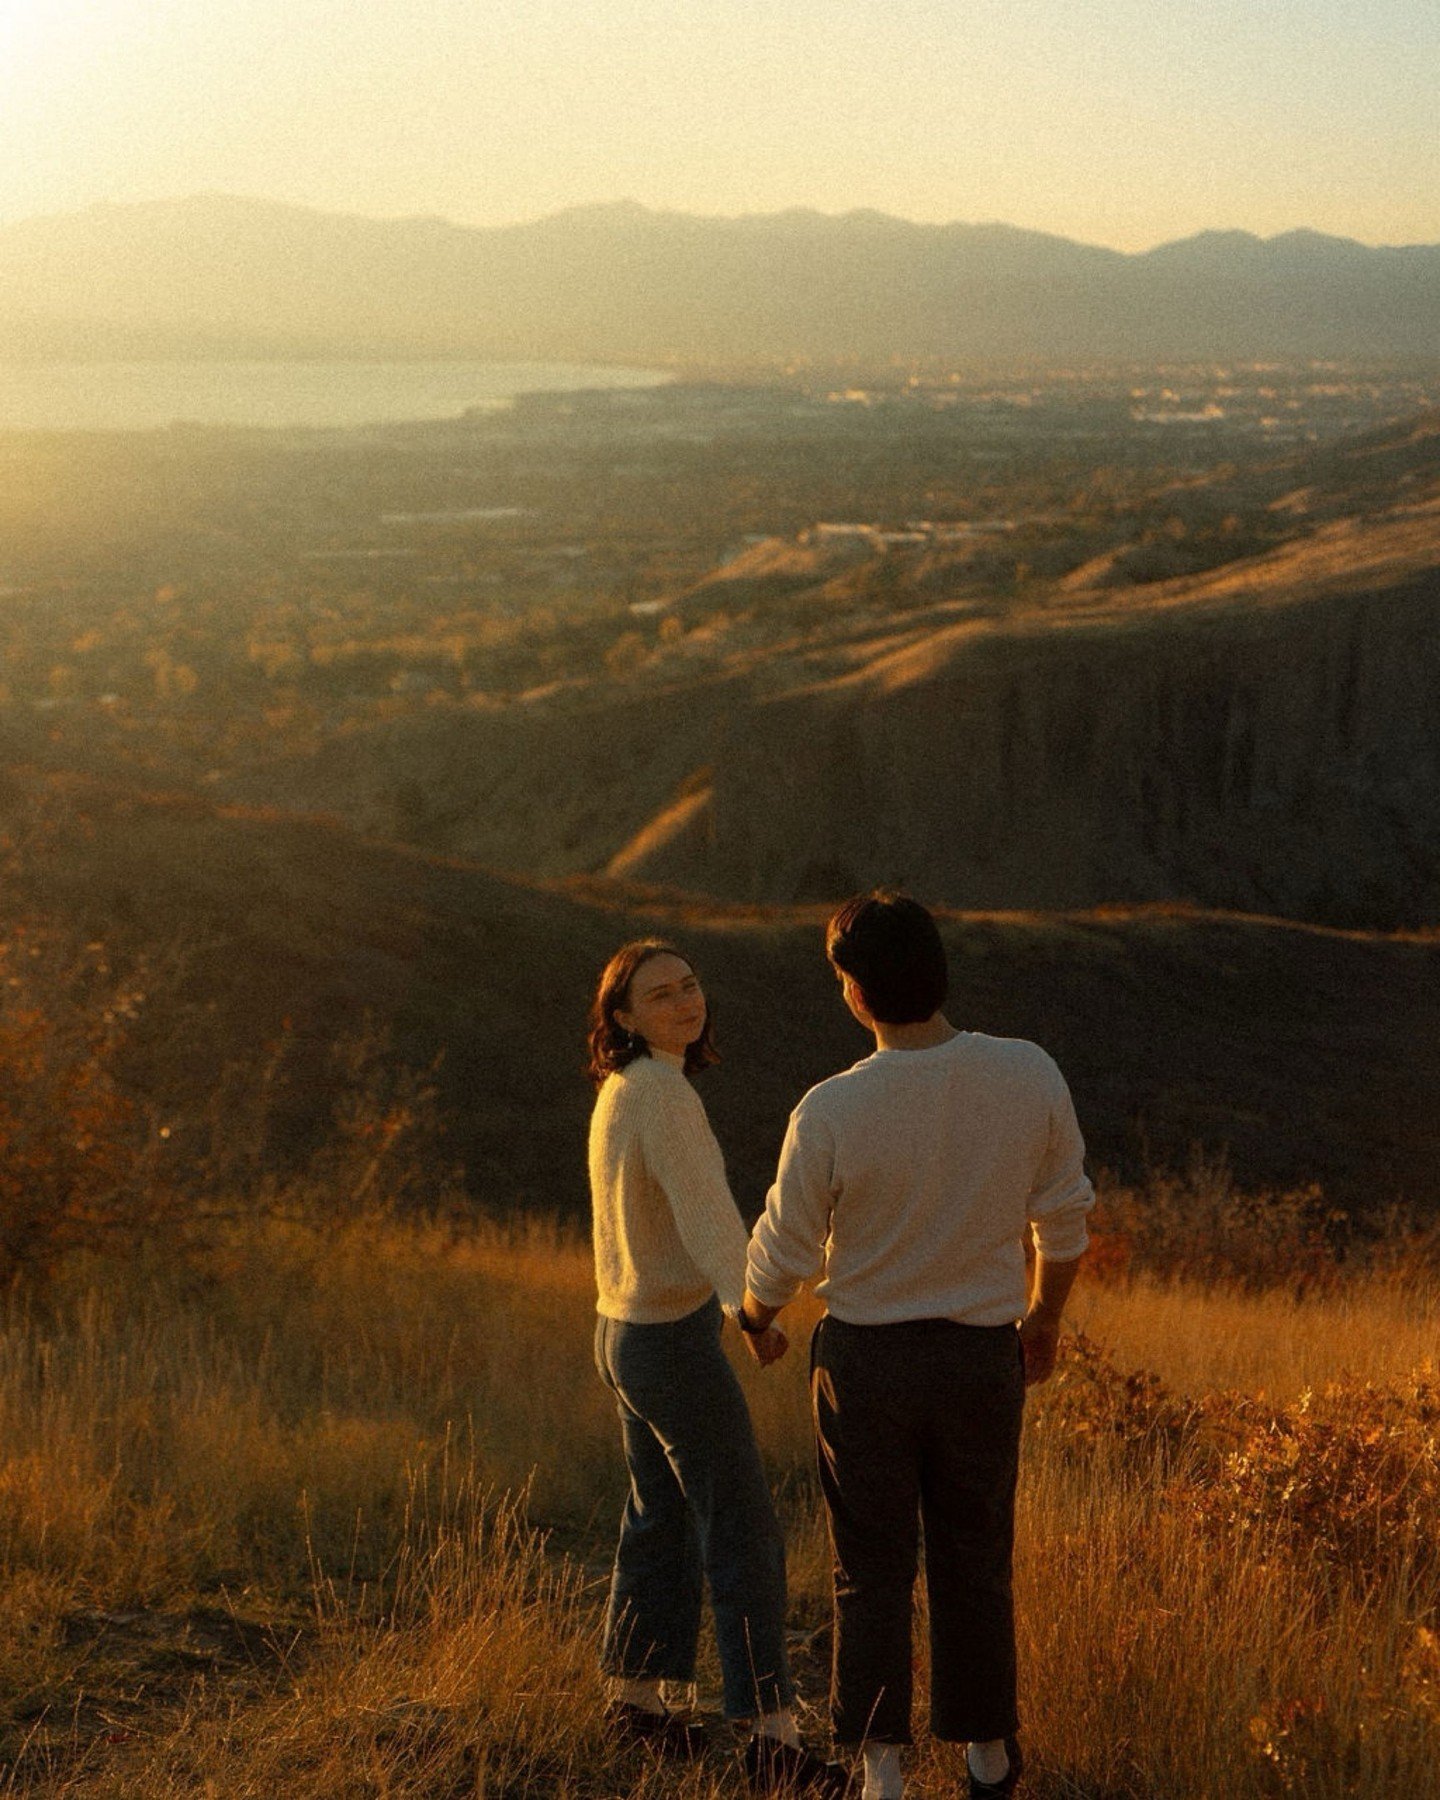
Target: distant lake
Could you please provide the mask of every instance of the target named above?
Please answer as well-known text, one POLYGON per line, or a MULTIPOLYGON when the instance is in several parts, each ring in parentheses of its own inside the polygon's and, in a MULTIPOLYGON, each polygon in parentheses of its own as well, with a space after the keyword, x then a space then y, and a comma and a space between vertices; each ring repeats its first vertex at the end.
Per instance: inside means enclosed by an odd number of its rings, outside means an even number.
POLYGON ((648 388, 671 379, 661 371, 586 365, 437 361, 366 362, 179 361, 173 362, 0 363, 0 430, 146 430, 178 423, 265 428, 302 427, 330 428, 457 417, 470 408, 495 409, 526 392, 648 388))

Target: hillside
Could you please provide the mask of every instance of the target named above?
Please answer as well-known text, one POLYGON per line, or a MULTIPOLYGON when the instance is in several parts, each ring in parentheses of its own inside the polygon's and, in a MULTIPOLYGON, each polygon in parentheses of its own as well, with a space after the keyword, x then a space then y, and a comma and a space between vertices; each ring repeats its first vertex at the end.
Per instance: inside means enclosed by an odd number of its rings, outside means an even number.
POLYGON ((611 863, 618 872, 747 899, 786 899, 901 879, 963 906, 1066 905, 1172 898, 1342 922, 1426 923, 1440 911, 1440 532, 1440 514, 1372 525, 1342 524, 1259 562, 1147 591, 1074 595, 1063 609, 962 623, 873 657, 858 670, 756 699, 714 755, 704 801, 651 822, 611 863))
POLYGON ((1219 516, 1243 504, 1270 522, 1275 547, 1168 580, 1143 579, 1136 557, 1189 550, 1184 536, 1116 551, 1003 603, 975 588, 972 564, 985 538, 899 543, 812 534, 753 546, 672 599, 679 634, 660 640, 631 675, 608 673, 478 710, 363 730, 303 758, 259 763, 221 788, 235 797, 333 812, 367 833, 395 835, 409 788, 425 795, 425 843, 536 878, 602 872, 735 900, 784 904, 831 899, 880 880, 900 880, 953 907, 1047 908, 1173 900, 1341 925, 1424 926, 1440 917, 1440 430, 1432 417, 1337 448, 1284 458, 1240 484, 1226 473, 1175 491, 1176 515, 1219 516))
POLYGON ((1300 230, 1264 242, 1245 233, 1215 233, 1131 255, 1001 225, 920 225, 866 211, 832 217, 804 211, 726 219, 651 212, 631 204, 582 208, 521 226, 471 230, 432 217, 377 221, 210 194, 172 203, 95 207, 73 215, 29 220, 0 230, 0 313, 11 355, 436 354, 672 361, 814 357, 1115 357, 1434 356, 1440 346, 1440 245, 1374 249, 1300 230))
MULTIPOLYGON (((839 1004, 821 953, 822 908, 712 906, 611 884, 545 888, 501 879, 472 864, 364 840, 331 823, 125 792, 103 783, 10 770, 4 786, 3 823, 13 850, 6 892, 11 911, 44 915, 78 944, 103 931, 115 967, 148 964, 150 997, 134 1028, 129 1079, 159 1105, 177 1157, 200 1151, 215 1087, 228 1068, 238 1095, 284 1028, 292 1044, 274 1095, 271 1154, 292 1153, 325 1129, 338 1080, 330 1048, 369 1021, 391 1039, 392 1059, 423 1068, 438 1054, 450 1150, 464 1159, 481 1203, 580 1211, 587 1090, 579 1072, 583 1010, 601 962, 627 936, 661 929, 691 949, 707 980, 727 1061, 705 1077, 707 1098, 743 1205, 758 1208, 789 1108, 806 1085, 863 1054, 864 1042, 839 1004)), ((1321 1181, 1331 1199, 1365 1211, 1402 1197, 1440 1209, 1440 939, 1335 932, 1259 918, 1158 907, 1085 912, 945 915, 959 1025, 1043 1041, 1068 1070, 1094 1161, 1111 1166, 1184 1162, 1193 1146, 1228 1151, 1245 1186, 1321 1181)))

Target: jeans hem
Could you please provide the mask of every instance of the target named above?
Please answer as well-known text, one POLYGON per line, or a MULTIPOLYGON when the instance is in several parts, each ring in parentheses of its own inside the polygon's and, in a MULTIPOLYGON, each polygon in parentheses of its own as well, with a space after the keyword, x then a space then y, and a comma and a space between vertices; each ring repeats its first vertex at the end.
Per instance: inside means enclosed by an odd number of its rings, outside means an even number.
POLYGON ((728 1702, 722 1701, 722 1714, 727 1722, 739 1722, 753 1720, 767 1713, 791 1709, 796 1704, 797 1694, 793 1689, 788 1692, 782 1689, 777 1692, 770 1704, 761 1704, 758 1699, 749 1703, 742 1709, 733 1708, 728 1702))

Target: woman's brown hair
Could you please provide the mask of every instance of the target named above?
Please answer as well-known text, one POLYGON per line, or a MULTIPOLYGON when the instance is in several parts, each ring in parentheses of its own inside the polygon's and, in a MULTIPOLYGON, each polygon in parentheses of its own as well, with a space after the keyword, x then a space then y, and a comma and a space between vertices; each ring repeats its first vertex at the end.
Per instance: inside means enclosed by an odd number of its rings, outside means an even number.
MULTIPOLYGON (((589 1015, 588 1074, 597 1089, 609 1075, 651 1052, 642 1037, 625 1031, 614 1015, 628 1004, 632 981, 644 964, 662 953, 677 956, 693 970, 690 959, 668 942, 656 939, 642 939, 625 944, 612 956, 601 974, 589 1015)), ((720 1060, 713 1041, 711 1020, 707 1003, 706 1021, 699 1037, 685 1050, 684 1073, 694 1074, 720 1060)))

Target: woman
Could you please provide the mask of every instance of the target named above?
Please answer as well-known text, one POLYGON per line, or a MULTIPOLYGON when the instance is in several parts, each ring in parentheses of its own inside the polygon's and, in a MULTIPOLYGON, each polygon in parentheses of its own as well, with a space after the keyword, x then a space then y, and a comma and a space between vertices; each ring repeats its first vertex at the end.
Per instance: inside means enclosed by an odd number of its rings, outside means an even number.
MULTIPOLYGON (((704 1579, 709 1581, 728 1718, 754 1721, 744 1760, 752 1785, 766 1792, 786 1785, 835 1794, 843 1789, 843 1773, 800 1746, 784 1642, 785 1590, 784 1549, 742 1391, 720 1345, 722 1310, 740 1317, 748 1237, 730 1193, 720 1151, 689 1077, 718 1060, 701 985, 688 961, 663 941, 642 940, 619 949, 601 975, 590 1018, 590 1073, 598 1089, 588 1142, 598 1300, 596 1364, 616 1399, 631 1485, 623 1513, 605 1625, 602 1666, 613 1682, 609 1719, 616 1736, 691 1760, 704 1747, 701 1727, 664 1707, 660 1682, 690 1682, 694 1675, 704 1579)), ((785 1349, 783 1334, 770 1330, 746 1338, 760 1362, 770 1362, 785 1349)))

